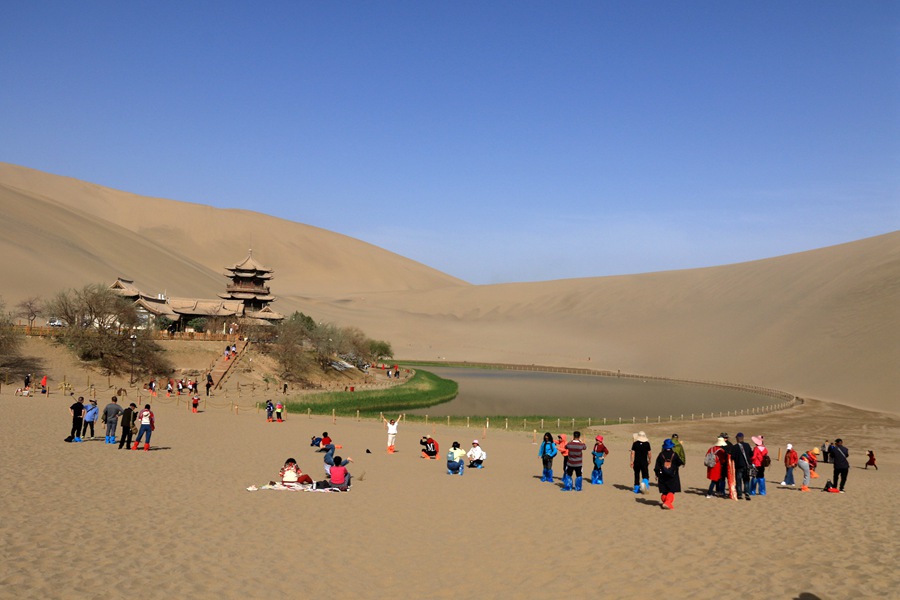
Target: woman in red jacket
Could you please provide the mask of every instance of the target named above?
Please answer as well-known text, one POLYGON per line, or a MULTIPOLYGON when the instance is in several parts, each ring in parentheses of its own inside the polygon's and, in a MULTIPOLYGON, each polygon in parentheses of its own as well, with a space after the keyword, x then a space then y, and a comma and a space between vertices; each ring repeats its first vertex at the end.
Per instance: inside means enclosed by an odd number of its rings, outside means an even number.
POLYGON ((715 466, 707 467, 707 478, 710 482, 706 498, 711 498, 718 494, 725 498, 725 482, 727 474, 727 454, 725 450, 726 443, 723 437, 718 437, 715 445, 709 448, 707 454, 711 453, 716 457, 716 462, 715 466))

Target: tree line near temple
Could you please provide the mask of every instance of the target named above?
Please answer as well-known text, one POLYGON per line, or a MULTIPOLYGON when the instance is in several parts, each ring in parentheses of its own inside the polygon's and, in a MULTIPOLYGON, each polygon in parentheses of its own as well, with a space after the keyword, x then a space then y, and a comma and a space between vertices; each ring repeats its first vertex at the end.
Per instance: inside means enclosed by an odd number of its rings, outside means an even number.
MULTIPOLYGON (((59 327, 54 337, 73 351, 79 359, 96 366, 105 374, 118 375, 126 374, 133 367, 136 375, 170 373, 173 368, 161 346, 153 340, 135 304, 101 284, 89 284, 80 289, 70 289, 59 292, 49 300, 32 297, 18 303, 13 311, 8 312, 0 299, 0 364, 12 365, 18 357, 22 333, 13 326, 13 317, 27 318, 30 327, 41 316, 59 320, 67 326, 59 327)), ((368 338, 360 329, 319 322, 300 312, 296 312, 276 326, 246 326, 240 333, 260 343, 260 349, 269 354, 278 362, 284 378, 302 382, 311 369, 320 368, 323 372, 332 369, 338 359, 359 368, 372 362, 391 357, 394 352, 388 342, 368 338)), ((196 331, 204 331, 209 323, 203 318, 196 318, 186 324, 196 331)), ((159 318, 152 325, 157 329, 166 329, 171 322, 159 318)))

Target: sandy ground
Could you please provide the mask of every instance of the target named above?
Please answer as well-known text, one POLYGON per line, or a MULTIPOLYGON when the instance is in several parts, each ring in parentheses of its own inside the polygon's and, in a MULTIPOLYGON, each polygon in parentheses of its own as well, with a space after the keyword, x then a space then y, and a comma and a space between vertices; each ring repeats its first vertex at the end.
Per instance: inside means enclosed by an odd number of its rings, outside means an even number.
MULTIPOLYGON (((384 426, 376 422, 297 416, 277 425, 252 412, 236 416, 221 408, 194 415, 170 401, 153 403, 158 422, 151 452, 119 450, 98 440, 67 445, 69 397, 19 398, 5 387, 0 399, 0 433, 4 442, 0 487, 0 588, 4 597, 65 598, 112 597, 172 598, 261 597, 276 593, 343 597, 526 598, 591 591, 618 598, 674 593, 693 598, 721 598, 723 584, 760 598, 812 598, 891 597, 900 579, 893 568, 899 553, 891 508, 900 489, 898 466, 900 419, 814 401, 780 414, 677 425, 689 453, 675 512, 659 510, 657 495, 634 496, 627 461, 631 426, 602 429, 611 450, 604 485, 569 494, 538 480, 540 463, 530 434, 435 427, 442 451, 456 438, 466 447, 478 436, 489 456, 485 470, 468 470, 463 478, 446 476, 443 462, 419 459, 417 439, 433 427, 402 423, 397 454, 386 455, 384 426), (851 450, 853 466, 844 495, 778 489, 782 470, 771 468, 768 495, 743 503, 705 498, 704 451, 720 430, 766 435, 772 453, 789 441, 802 449, 841 434, 851 450), (309 437, 326 429, 354 460, 350 470, 358 479, 348 494, 246 491, 247 485, 268 483, 289 455, 317 479, 323 476, 321 455, 309 448, 309 437), (862 470, 864 449, 875 448, 882 470, 862 470)), ((655 449, 670 427, 650 426, 647 430, 655 449)))
MULTIPOLYGON (((626 425, 602 429, 613 452, 606 466, 606 485, 566 494, 539 480, 540 464, 530 433, 434 428, 443 452, 455 438, 467 446, 477 436, 489 454, 487 468, 449 478, 441 461, 421 461, 416 442, 426 427, 403 423, 397 454, 387 456, 381 423, 299 417, 271 425, 252 409, 233 415, 224 401, 195 416, 179 401, 155 399, 158 422, 151 452, 121 451, 100 441, 66 445, 71 399, 55 391, 64 377, 82 394, 95 384, 101 404, 121 382, 86 373, 62 348, 25 349, 51 377, 51 397, 13 397, 17 380, 0 391, 0 598, 257 598, 276 594, 346 598, 538 598, 595 594, 616 598, 658 596, 832 599, 896 597, 898 546, 895 522, 900 445, 896 367, 900 358, 900 232, 788 256, 700 270, 476 287, 379 248, 331 232, 254 213, 148 198, 0 163, 0 211, 4 216, 0 271, 7 310, 28 296, 50 297, 62 289, 128 276, 147 292, 214 298, 225 286, 222 267, 243 259, 245 249, 235 239, 254 239, 254 256, 274 269, 275 310, 288 314, 295 310, 392 342, 397 357, 584 367, 767 386, 808 398, 803 406, 771 415, 645 426, 655 446, 676 430, 688 447, 688 461, 675 511, 660 511, 657 497, 632 495, 627 455, 633 429, 626 425), (772 453, 789 441, 802 450, 841 436, 853 454, 846 495, 778 489, 781 472, 769 471, 769 494, 747 503, 707 499, 702 455, 720 431, 765 434, 772 453), (347 494, 246 491, 271 479, 289 455, 318 478, 323 474, 320 456, 308 446, 309 436, 327 429, 351 458, 357 482, 347 494), (860 469, 869 448, 878 454, 881 471, 860 469)), ((202 370, 213 357, 204 348, 177 347, 178 368, 202 370)), ((241 404, 265 400, 247 395, 241 404)))

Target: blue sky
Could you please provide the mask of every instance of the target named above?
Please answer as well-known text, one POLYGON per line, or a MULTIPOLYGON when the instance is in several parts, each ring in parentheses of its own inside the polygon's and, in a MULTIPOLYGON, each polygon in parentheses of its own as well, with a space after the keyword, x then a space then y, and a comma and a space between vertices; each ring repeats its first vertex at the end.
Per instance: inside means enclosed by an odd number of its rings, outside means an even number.
POLYGON ((546 280, 698 267, 756 259, 839 243, 900 229, 900 2, 690 2, 123 2, 6 2, 0 26, 0 160, 143 194, 233 208, 247 208, 363 239, 474 283, 546 280))

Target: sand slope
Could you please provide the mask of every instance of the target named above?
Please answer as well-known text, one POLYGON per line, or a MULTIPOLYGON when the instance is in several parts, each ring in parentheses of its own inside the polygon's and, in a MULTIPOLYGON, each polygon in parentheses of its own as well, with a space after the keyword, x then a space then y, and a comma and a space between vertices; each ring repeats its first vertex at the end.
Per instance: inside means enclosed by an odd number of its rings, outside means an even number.
POLYGON ((473 286, 409 260, 345 236, 251 212, 228 210, 139 196, 7 164, 0 164, 0 210, 5 216, 0 244, 3 296, 9 305, 29 295, 49 295, 62 288, 127 276, 147 291, 213 297, 223 288, 222 267, 242 259, 252 238, 256 257, 275 270, 276 309, 286 314, 299 309, 320 319, 363 328, 372 337, 390 340, 398 357, 527 363, 588 367, 757 384, 879 410, 896 411, 900 380, 894 374, 900 353, 900 232, 794 255, 722 267, 636 275, 520 284, 473 286))

